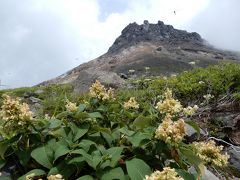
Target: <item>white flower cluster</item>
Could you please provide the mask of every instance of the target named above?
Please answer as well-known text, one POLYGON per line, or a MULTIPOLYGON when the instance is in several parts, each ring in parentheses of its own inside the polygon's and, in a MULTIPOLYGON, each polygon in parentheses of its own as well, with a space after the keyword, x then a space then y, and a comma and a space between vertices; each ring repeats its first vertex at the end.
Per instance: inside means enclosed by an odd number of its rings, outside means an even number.
POLYGON ((20 102, 20 98, 13 98, 8 95, 3 95, 3 105, 1 106, 0 117, 0 119, 3 121, 1 129, 2 127, 2 132, 6 133, 2 136, 8 135, 13 136, 20 132, 23 132, 25 128, 26 128, 33 118, 32 113, 29 109, 29 107, 26 103, 22 103, 20 102))
POLYGON ((193 144, 197 153, 197 154, 200 158, 201 159, 207 164, 212 164, 219 167, 224 166, 228 163, 229 156, 226 152, 226 154, 221 154, 222 149, 223 151, 223 146, 216 146, 216 143, 213 141, 211 140, 207 142, 194 142, 193 144))
POLYGON ((158 170, 152 173, 150 176, 146 175, 144 180, 184 180, 183 178, 178 176, 177 172, 173 169, 169 167, 165 167, 164 169, 163 167, 163 171, 158 171, 158 170))
POLYGON ((166 92, 164 93, 165 97, 165 100, 158 102, 156 108, 162 113, 167 113, 171 114, 178 113, 181 111, 182 111, 182 107, 181 103, 177 100, 174 99, 172 93, 172 91, 171 90, 167 88, 166 92))
POLYGON ((176 121, 175 122, 171 120, 172 116, 168 114, 163 121, 156 130, 155 133, 155 138, 161 140, 165 141, 164 142, 169 144, 173 146, 177 146, 180 141, 182 141, 183 138, 186 134, 185 124, 183 119, 180 119, 176 121))
POLYGON ((21 122, 22 121, 31 120, 32 118, 32 113, 29 109, 29 107, 26 103, 22 103, 20 102, 20 98, 13 98, 8 95, 3 95, 3 104, 1 107, 1 109, 0 114, 2 119, 6 121, 11 121, 13 120, 21 122))
POLYGON ((108 90, 104 87, 105 86, 101 84, 100 81, 96 80, 95 83, 94 82, 90 88, 90 95, 104 101, 105 100, 114 99, 113 94, 113 89, 109 88, 108 90))
POLYGON ((60 174, 56 174, 58 175, 51 175, 47 177, 47 180, 64 180, 62 175, 60 174))
POLYGON ((76 103, 70 102, 67 98, 66 102, 67 104, 65 106, 67 110, 67 111, 71 112, 75 112, 76 111, 78 107, 77 107, 76 103))
MULTIPOLYGON (((55 175, 51 175, 47 177, 47 180, 64 180, 62 175, 61 174, 57 174, 55 175)), ((26 176, 26 180, 32 180, 36 179, 35 175, 36 177, 35 173, 32 173, 26 176)), ((42 178, 37 178, 37 180, 42 180, 42 178)))
POLYGON ((132 97, 128 100, 130 101, 124 102, 124 108, 127 109, 139 109, 139 105, 135 99, 135 97, 132 97))
POLYGON ((183 112, 186 116, 190 116, 194 114, 199 108, 197 105, 192 106, 194 107, 189 106, 185 108, 183 108, 183 112))
POLYGON ((207 101, 208 101, 213 98, 214 98, 214 95, 208 94, 204 95, 203 94, 203 98, 207 101))

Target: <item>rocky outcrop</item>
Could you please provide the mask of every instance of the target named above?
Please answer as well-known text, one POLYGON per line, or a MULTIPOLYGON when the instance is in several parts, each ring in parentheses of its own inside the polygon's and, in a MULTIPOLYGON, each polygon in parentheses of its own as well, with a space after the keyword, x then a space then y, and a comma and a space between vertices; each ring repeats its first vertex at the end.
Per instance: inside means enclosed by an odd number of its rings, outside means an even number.
POLYGON ((90 86, 96 81, 94 80, 98 80, 103 84, 108 87, 114 88, 118 88, 124 85, 124 80, 117 75, 116 73, 104 71, 96 71, 84 70, 80 72, 78 77, 77 79, 73 81, 74 90, 77 92, 86 92, 88 91, 90 86))
POLYGON ((189 42, 201 45, 204 41, 199 34, 195 32, 191 33, 189 33, 186 31, 173 28, 173 26, 169 25, 165 25, 162 21, 158 21, 158 23, 156 24, 150 24, 146 19, 143 24, 139 25, 135 22, 130 24, 122 30, 122 31, 121 35, 117 38, 113 44, 109 49, 108 52, 114 52, 123 48, 127 48, 136 44, 140 42, 157 42, 166 41, 170 43, 172 42, 176 44, 178 44, 183 41, 188 42, 189 42))

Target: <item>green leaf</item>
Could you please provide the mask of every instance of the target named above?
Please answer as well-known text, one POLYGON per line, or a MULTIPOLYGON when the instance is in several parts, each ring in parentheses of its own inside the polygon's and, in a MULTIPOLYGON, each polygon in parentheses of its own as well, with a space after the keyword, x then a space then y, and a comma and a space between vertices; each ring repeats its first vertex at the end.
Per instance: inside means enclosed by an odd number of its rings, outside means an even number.
POLYGON ((55 161, 60 157, 70 152, 69 147, 68 149, 67 144, 61 142, 57 142, 56 145, 56 151, 54 153, 54 161, 55 161))
POLYGON ((96 154, 92 156, 92 167, 95 169, 97 169, 97 167, 100 163, 102 159, 102 156, 100 154, 96 154))
POLYGON ((133 125, 134 126, 137 128, 142 129, 148 127, 151 123, 152 119, 150 117, 146 117, 142 115, 139 116, 134 120, 133 125))
POLYGON ((64 179, 68 179, 76 170, 76 166, 69 164, 66 163, 66 161, 62 161, 61 163, 54 167, 50 169, 49 173, 48 171, 48 176, 51 175, 61 174, 64 178, 64 179))
POLYGON ((122 127, 124 128, 119 129, 119 133, 120 132, 128 136, 132 136, 135 132, 127 129, 127 127, 122 127))
POLYGON ((29 150, 21 151, 23 150, 20 150, 16 151, 16 153, 19 159, 20 163, 24 166, 26 166, 29 161, 30 157, 31 159, 31 154, 29 150))
POLYGON ((77 127, 73 122, 72 124, 71 122, 70 127, 73 133, 74 137, 73 141, 75 142, 76 141, 79 139, 87 133, 89 129, 89 125, 82 125, 81 127, 77 127))
POLYGON ((62 121, 57 119, 52 119, 49 121, 50 123, 48 128, 50 129, 54 129, 60 127, 62 123, 62 121))
POLYGON ((116 166, 118 162, 121 157, 121 154, 123 150, 123 147, 113 147, 109 149, 108 148, 107 153, 111 156, 110 165, 111 167, 115 167, 116 166))
POLYGON ((108 171, 104 173, 102 177, 101 176, 101 180, 117 180, 115 179, 121 180, 125 180, 124 172, 123 172, 122 168, 118 167, 119 168, 115 168, 108 171))
POLYGON ((98 118, 103 119, 103 116, 98 112, 94 112, 92 113, 88 113, 89 117, 92 118, 98 118))
POLYGON ((3 168, 6 163, 6 161, 2 159, 0 159, 0 168, 1 170, 2 166, 3 168))
POLYGON ((60 138, 61 137, 66 138, 67 136, 67 135, 64 128, 58 128, 60 129, 52 130, 48 133, 52 135, 55 137, 60 138))
POLYGON ((56 143, 54 139, 53 139, 49 141, 47 141, 49 142, 45 145, 37 148, 32 151, 31 156, 40 164, 45 167, 49 169, 52 168, 53 163, 54 159, 54 150, 56 143))
POLYGON ((101 134, 103 137, 107 142, 110 147, 114 139, 113 138, 110 134, 105 132, 101 132, 101 134))
POLYGON ((132 180, 142 180, 146 177, 144 176, 151 174, 151 170, 149 166, 142 160, 140 159, 135 158, 129 161, 126 161, 126 165, 128 174, 131 179, 132 180))
POLYGON ((4 155, 8 148, 9 147, 7 143, 5 143, 1 142, 0 145, 0 156, 3 160, 4 159, 4 155))
POLYGON ((180 157, 182 158, 186 160, 187 160, 188 163, 194 165, 196 165, 194 166, 198 169, 195 169, 199 172, 197 173, 201 173, 202 160, 199 158, 193 150, 191 146, 192 145, 181 145, 180 147, 179 145, 180 154, 181 152, 180 157))
POLYGON ((86 109, 87 105, 86 107, 86 104, 80 104, 78 108, 79 111, 82 112, 86 109))
POLYGON ((35 169, 33 170, 32 170, 27 173, 19 178, 17 179, 20 180, 26 180, 26 176, 31 175, 33 175, 30 177, 41 176, 46 174, 45 171, 44 171, 40 169, 35 169))
POLYGON ((90 140, 85 139, 81 140, 81 142, 77 145, 86 151, 87 152, 88 152, 91 146, 94 145, 96 146, 96 143, 90 140))
POLYGON ((188 172, 181 169, 175 169, 176 172, 185 180, 196 180, 196 177, 192 174, 191 174, 188 172))
POLYGON ((68 161, 68 164, 76 164, 78 167, 79 169, 79 166, 84 164, 85 162, 85 158, 81 156, 77 157, 75 157, 68 161))
POLYGON ((83 156, 85 160, 89 165, 89 166, 94 167, 93 162, 92 156, 87 153, 82 149, 78 149, 73 151, 70 153, 75 154, 79 154, 83 156))
POLYGON ((78 180, 94 180, 94 178, 93 177, 89 175, 84 175, 86 176, 83 176, 77 179, 78 180))
POLYGON ((136 147, 143 145, 140 143, 144 140, 151 140, 152 134, 147 133, 137 132, 137 133, 130 137, 128 137, 128 139, 132 144, 135 148, 136 147))

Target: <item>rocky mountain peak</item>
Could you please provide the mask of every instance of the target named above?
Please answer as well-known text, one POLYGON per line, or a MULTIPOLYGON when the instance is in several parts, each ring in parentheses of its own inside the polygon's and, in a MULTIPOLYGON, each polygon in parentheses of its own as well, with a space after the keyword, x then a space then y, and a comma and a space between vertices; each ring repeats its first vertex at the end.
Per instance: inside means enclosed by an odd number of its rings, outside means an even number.
POLYGON ((144 20, 143 24, 139 25, 135 22, 131 23, 122 30, 121 35, 117 38, 113 44, 109 49, 108 52, 114 52, 120 50, 120 49, 129 47, 136 44, 140 42, 165 42, 170 43, 174 42, 175 44, 183 42, 191 42, 195 44, 202 44, 204 40, 201 37, 198 33, 194 32, 190 33, 184 30, 179 30, 170 25, 165 25, 162 21, 158 21, 158 23, 156 24, 152 24, 147 21, 149 20, 144 20))

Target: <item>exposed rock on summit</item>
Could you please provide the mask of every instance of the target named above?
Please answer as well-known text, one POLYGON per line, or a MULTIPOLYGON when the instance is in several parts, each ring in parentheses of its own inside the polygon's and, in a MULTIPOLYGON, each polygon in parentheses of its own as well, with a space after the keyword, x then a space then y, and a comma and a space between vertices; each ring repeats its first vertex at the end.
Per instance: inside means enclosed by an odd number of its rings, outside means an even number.
POLYGON ((113 45, 109 48, 108 52, 114 52, 121 49, 122 48, 126 48, 135 45, 140 42, 159 42, 163 41, 177 45, 183 42, 189 42, 201 45, 204 41, 199 34, 195 32, 191 33, 188 33, 187 31, 175 29, 170 25, 165 25, 162 21, 158 21, 158 23, 156 24, 150 24, 146 19, 143 24, 139 25, 135 22, 130 24, 126 27, 123 29, 121 34, 115 41, 113 45))

